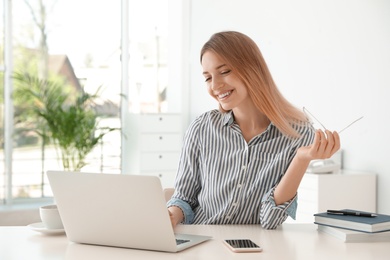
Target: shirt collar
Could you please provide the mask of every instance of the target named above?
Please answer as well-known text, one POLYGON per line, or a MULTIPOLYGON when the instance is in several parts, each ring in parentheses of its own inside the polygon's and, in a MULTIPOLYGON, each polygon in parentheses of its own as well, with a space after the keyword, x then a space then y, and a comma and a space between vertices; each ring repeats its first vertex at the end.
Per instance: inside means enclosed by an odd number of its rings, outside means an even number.
POLYGON ((232 111, 230 111, 223 114, 223 125, 226 126, 231 126, 234 122, 234 116, 232 111))
MULTIPOLYGON (((223 125, 226 126, 231 126, 234 122, 234 116, 233 111, 230 111, 223 114, 223 125)), ((266 130, 267 131, 272 130, 270 129, 275 127, 275 126, 272 121, 271 121, 266 130)))

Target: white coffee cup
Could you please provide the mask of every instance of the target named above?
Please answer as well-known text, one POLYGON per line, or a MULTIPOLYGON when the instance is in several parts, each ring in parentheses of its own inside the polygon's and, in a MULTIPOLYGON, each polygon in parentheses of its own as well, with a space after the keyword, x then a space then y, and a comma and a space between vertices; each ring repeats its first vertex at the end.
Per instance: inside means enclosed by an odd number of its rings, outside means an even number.
POLYGON ((64 228, 62 222, 57 206, 58 205, 47 205, 46 206, 42 206, 39 210, 41 219, 44 226, 48 229, 62 229, 64 228))

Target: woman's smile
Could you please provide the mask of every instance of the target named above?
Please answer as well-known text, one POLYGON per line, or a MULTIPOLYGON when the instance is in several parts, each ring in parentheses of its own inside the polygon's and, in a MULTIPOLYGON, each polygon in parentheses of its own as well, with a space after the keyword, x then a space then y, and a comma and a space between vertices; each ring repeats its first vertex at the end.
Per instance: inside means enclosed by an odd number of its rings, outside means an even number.
POLYGON ((223 100, 229 97, 233 91, 230 91, 217 95, 219 100, 223 100))

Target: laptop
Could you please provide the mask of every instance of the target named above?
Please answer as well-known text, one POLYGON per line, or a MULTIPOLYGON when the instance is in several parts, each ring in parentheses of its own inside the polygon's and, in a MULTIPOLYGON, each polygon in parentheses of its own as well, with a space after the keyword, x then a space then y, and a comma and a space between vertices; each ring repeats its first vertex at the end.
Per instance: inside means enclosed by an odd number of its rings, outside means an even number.
POLYGON ((177 252, 211 239, 209 236, 182 234, 175 234, 172 228, 160 180, 157 176, 130 175, 116 174, 88 173, 57 171, 48 171, 47 175, 64 227, 67 236, 70 241, 77 243, 139 249, 170 252, 177 252))

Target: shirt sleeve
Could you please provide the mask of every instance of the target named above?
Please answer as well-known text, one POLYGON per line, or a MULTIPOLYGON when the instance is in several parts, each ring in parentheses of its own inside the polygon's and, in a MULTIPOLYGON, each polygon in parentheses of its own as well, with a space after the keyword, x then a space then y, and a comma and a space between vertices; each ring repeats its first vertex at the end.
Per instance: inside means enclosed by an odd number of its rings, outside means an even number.
POLYGON ((174 185, 175 191, 170 201, 168 201, 167 206, 176 206, 180 208, 184 215, 184 224, 192 224, 194 219, 194 209, 199 205, 197 197, 200 190, 201 184, 199 170, 199 139, 198 135, 200 120, 198 117, 189 127, 185 135, 178 169, 174 185))
POLYGON ((277 206, 274 199, 274 195, 275 187, 272 190, 265 194, 262 200, 262 205, 260 213, 261 224, 263 228, 268 229, 274 229, 281 224, 286 220, 288 216, 292 217, 294 219, 296 218, 297 202, 297 194, 291 200, 277 206))
POLYGON ((168 201, 167 206, 168 208, 174 206, 178 207, 182 210, 184 217, 184 221, 183 219, 182 224, 192 224, 193 222, 194 217, 194 213, 190 205, 186 202, 180 199, 174 198, 172 198, 172 199, 168 201))

